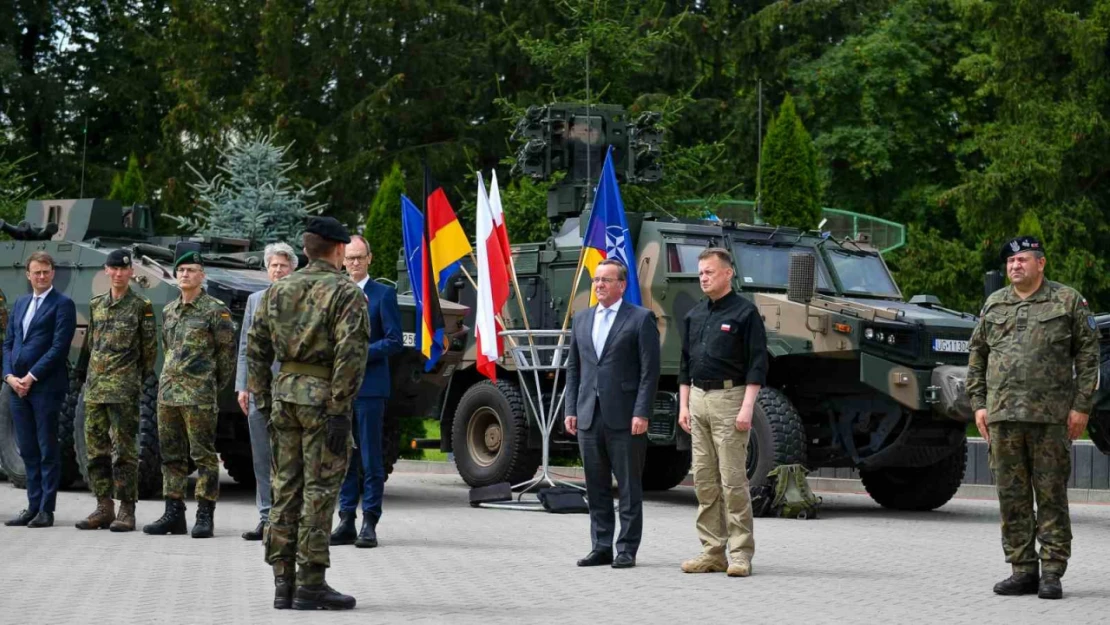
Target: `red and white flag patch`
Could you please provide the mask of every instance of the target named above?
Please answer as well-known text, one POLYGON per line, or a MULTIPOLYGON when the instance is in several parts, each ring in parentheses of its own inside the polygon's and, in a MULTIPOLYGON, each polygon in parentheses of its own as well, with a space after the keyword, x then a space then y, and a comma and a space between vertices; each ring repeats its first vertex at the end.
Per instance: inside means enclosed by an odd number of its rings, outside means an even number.
POLYGON ((724 324, 721 324, 721 331, 726 332, 730 332, 731 330, 731 325, 726 323, 722 323, 724 324))

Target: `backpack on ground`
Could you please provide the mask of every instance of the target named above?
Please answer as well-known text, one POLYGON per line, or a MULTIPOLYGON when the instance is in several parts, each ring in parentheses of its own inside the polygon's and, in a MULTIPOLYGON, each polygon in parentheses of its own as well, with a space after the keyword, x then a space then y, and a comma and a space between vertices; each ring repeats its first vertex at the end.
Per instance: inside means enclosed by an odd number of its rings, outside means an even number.
POLYGON ((806 477, 808 470, 802 465, 796 464, 778 466, 768 474, 768 480, 774 479, 774 496, 769 506, 771 515, 784 518, 801 519, 817 519, 821 498, 815 495, 809 487, 806 477))

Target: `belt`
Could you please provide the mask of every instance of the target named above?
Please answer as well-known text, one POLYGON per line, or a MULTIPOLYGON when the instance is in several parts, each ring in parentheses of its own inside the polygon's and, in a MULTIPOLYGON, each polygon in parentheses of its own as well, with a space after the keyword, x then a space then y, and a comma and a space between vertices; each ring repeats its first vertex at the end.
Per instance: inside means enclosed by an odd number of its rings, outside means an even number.
POLYGON ((280 366, 280 373, 298 374, 327 379, 331 379, 332 375, 331 368, 320 365, 296 362, 282 362, 280 366))
POLYGON ((744 385, 743 380, 702 380, 692 379, 691 385, 704 391, 725 390, 744 385))

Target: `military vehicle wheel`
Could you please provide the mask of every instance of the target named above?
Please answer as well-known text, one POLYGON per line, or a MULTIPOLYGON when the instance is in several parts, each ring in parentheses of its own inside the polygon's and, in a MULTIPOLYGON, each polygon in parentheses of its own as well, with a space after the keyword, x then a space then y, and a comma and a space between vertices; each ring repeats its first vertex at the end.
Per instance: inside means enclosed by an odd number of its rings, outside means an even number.
POLYGON ((804 424, 788 398, 778 389, 763 387, 758 394, 754 411, 752 428, 750 432, 747 459, 747 468, 753 508, 758 511, 764 507, 762 500, 773 494, 764 488, 768 473, 778 465, 806 464, 806 449, 804 424))
POLYGON ((509 382, 501 380, 496 382, 484 381, 474 385, 462 396, 455 413, 452 429, 452 440, 457 468, 464 481, 473 488, 505 482, 515 484, 533 477, 539 465, 537 454, 528 448, 528 422, 525 414, 524 401, 519 389, 509 382))
POLYGON ((911 511, 929 511, 941 507, 953 497, 962 482, 966 467, 967 449, 965 440, 964 444, 940 462, 924 467, 896 467, 860 472, 862 482, 868 493, 875 502, 886 508, 911 511))
POLYGON ((680 484, 687 476, 691 467, 692 457, 690 450, 679 450, 674 447, 662 447, 648 446, 642 476, 642 488, 646 491, 663 491, 668 490, 680 484))
POLYGON ((162 475, 160 449, 157 424, 157 402, 158 378, 152 375, 144 381, 140 398, 139 460, 138 481, 139 498, 144 499, 156 499, 161 497, 162 487, 162 475))
MULTIPOLYGON (((79 396, 83 390, 83 383, 77 379, 75 368, 67 362, 69 382, 69 389, 60 408, 58 418, 58 430, 60 461, 60 474, 59 489, 65 489, 74 485, 81 478, 81 473, 77 458, 75 439, 76 432, 75 425, 76 408, 79 396)), ((82 428, 81 433, 82 439, 84 433, 82 428)))
POLYGON ((383 454, 384 481, 388 482, 390 476, 394 469, 396 463, 400 456, 401 434, 401 430, 400 419, 396 416, 390 416, 387 411, 383 416, 383 426, 382 449, 383 454))
POLYGON ((220 456, 223 464, 227 472, 234 481, 238 484, 245 487, 253 487, 256 483, 253 467, 253 456, 245 454, 221 454, 220 456))
POLYGON ((7 384, 2 384, 0 391, 0 461, 9 480, 15 488, 26 488, 26 474, 24 465, 18 450, 14 425, 10 409, 10 403, 12 392, 11 387, 7 384))

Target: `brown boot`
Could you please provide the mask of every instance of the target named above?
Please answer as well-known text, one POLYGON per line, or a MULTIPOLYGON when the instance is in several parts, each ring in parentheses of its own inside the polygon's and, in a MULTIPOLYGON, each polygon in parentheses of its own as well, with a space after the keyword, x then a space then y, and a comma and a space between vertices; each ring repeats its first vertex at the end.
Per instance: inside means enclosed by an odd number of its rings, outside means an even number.
POLYGON ((116 520, 114 505, 114 501, 110 498, 98 498, 96 510, 85 519, 76 523, 75 526, 79 529, 85 530, 94 529, 106 529, 116 520))
POLYGON ((135 502, 131 501, 122 501, 120 506, 119 515, 116 520, 111 523, 110 528, 111 532, 125 532, 134 531, 136 526, 135 513, 135 502))

